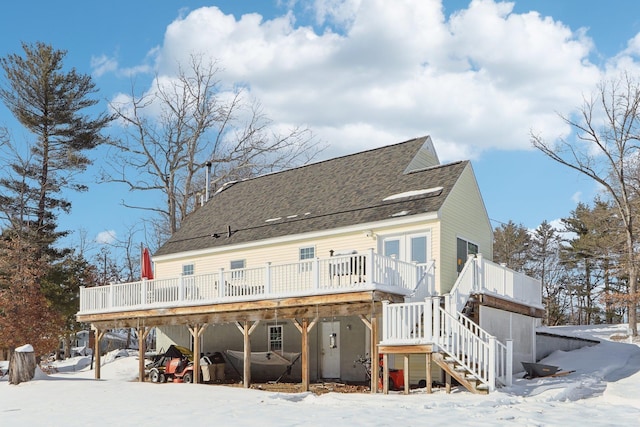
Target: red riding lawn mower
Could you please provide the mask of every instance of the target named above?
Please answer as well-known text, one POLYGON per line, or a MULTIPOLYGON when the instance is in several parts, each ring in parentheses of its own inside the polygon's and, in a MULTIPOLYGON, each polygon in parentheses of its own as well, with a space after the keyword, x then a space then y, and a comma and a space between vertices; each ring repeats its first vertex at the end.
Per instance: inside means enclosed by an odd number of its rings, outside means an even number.
POLYGON ((192 383, 194 378, 193 365, 193 354, 188 348, 172 345, 164 354, 157 355, 151 363, 147 364, 146 368, 150 381, 156 383, 164 383, 168 381, 179 382, 192 383))
MULTIPOLYGON (((404 371, 401 369, 393 369, 389 368, 389 390, 404 390, 404 371)), ((364 358, 360 357, 356 362, 362 364, 365 368, 368 380, 371 380, 371 358, 369 357, 364 358)), ((378 382, 378 387, 381 391, 383 387, 383 356, 381 353, 379 356, 379 361, 378 365, 379 369, 378 382)))

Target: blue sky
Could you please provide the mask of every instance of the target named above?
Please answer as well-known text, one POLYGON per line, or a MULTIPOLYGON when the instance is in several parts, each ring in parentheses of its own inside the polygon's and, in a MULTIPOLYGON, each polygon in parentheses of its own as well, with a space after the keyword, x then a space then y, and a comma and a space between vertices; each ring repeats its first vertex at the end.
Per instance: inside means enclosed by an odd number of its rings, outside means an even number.
MULTIPOLYGON (((493 226, 512 220, 534 229, 544 220, 552 221, 568 216, 578 201, 591 202, 597 191, 595 184, 548 159, 530 147, 529 132, 534 129, 550 141, 569 132, 557 117, 557 113, 569 114, 601 79, 624 69, 637 72, 640 44, 640 2, 633 0, 602 1, 550 0, 499 2, 491 0, 469 1, 410 0, 394 1, 281 0, 247 1, 152 0, 96 2, 40 1, 5 3, 0 14, 0 56, 21 51, 20 42, 42 41, 68 51, 65 65, 93 75, 103 107, 118 94, 128 92, 133 81, 139 89, 149 87, 155 75, 171 75, 177 63, 196 51, 221 61, 226 71, 220 76, 226 83, 243 82, 278 126, 306 125, 328 146, 324 158, 394 143, 429 133, 443 162, 471 158, 493 226)), ((91 187, 90 193, 69 196, 73 203, 73 214, 59 218, 62 226, 76 233, 83 228, 91 239, 107 231, 121 238, 128 228, 140 223, 142 212, 120 207, 121 200, 131 201, 132 195, 116 184, 94 184, 101 159, 96 153, 96 166, 81 178, 91 187)), ((27 136, 15 124, 5 107, 0 105, 0 125, 8 126, 18 142, 27 136)))

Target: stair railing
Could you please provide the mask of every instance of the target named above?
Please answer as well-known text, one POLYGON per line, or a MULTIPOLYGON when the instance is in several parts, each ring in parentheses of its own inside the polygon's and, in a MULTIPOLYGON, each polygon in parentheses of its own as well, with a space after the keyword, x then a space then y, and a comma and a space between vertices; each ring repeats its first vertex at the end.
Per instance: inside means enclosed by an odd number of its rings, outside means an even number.
POLYGON ((382 344, 389 345, 436 344, 438 350, 443 352, 456 363, 462 366, 493 392, 498 381, 504 385, 512 385, 512 357, 513 349, 511 339, 503 344, 473 321, 460 313, 453 315, 440 305, 441 297, 430 297, 421 302, 391 304, 387 301, 383 301, 382 330, 382 344))

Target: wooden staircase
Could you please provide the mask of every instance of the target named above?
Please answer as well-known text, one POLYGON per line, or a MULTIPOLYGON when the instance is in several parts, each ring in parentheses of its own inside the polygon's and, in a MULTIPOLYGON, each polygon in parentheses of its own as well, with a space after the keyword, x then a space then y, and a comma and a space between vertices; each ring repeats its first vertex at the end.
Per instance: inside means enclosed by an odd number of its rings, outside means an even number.
POLYGON ((382 333, 383 338, 380 343, 381 353, 417 352, 403 349, 423 347, 426 353, 431 354, 432 361, 445 371, 447 382, 447 389, 450 390, 451 377, 472 393, 487 394, 500 385, 511 385, 511 377, 512 343, 508 340, 506 344, 501 343, 462 313, 448 312, 447 308, 451 307, 446 296, 444 306, 439 297, 431 297, 422 302, 398 303, 391 304, 383 300, 382 333))
POLYGON ((446 373, 446 384, 447 392, 449 392, 451 388, 451 378, 453 378, 461 385, 471 392, 477 394, 489 394, 489 387, 480 380, 475 374, 465 367, 457 362, 454 358, 446 356, 446 354, 440 353, 433 353, 432 358, 433 362, 437 364, 446 373))

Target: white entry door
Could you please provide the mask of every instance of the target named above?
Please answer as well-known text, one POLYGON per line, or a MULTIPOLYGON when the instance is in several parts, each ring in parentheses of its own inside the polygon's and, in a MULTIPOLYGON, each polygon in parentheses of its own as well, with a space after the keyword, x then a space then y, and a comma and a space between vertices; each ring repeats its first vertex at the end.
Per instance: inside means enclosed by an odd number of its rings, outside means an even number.
POLYGON ((340 378, 340 323, 336 321, 321 322, 322 345, 321 352, 321 377, 325 379, 335 379, 340 378))

